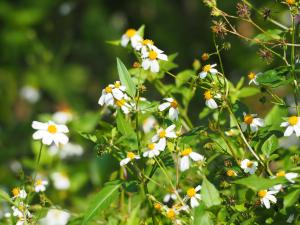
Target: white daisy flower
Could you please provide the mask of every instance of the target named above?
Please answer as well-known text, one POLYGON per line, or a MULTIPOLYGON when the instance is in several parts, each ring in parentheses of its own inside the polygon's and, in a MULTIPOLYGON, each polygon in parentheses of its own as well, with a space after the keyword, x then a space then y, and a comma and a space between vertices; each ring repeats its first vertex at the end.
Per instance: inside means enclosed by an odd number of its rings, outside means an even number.
POLYGON ((140 156, 136 155, 132 152, 127 152, 127 157, 124 159, 120 161, 120 166, 123 166, 127 164, 133 160, 136 159, 140 159, 140 156))
POLYGON ((44 192, 46 189, 47 184, 48 186, 48 181, 46 180, 41 179, 37 179, 34 185, 35 192, 44 192))
POLYGON ((40 94, 38 90, 34 87, 26 85, 27 86, 23 86, 20 91, 20 96, 27 101, 32 104, 36 103, 40 98, 40 94))
POLYGON ((203 161, 205 157, 200 154, 192 151, 192 148, 186 148, 181 152, 181 156, 182 156, 180 160, 180 171, 184 171, 188 169, 189 169, 190 165, 190 159, 194 161, 203 161))
POLYGON ((285 177, 289 182, 294 183, 295 183, 295 180, 293 179, 295 179, 299 176, 297 175, 299 174, 291 172, 289 173, 285 173, 285 171, 280 171, 276 173, 276 177, 285 177))
POLYGON ((284 133, 284 136, 291 136, 294 132, 298 138, 300 135, 300 117, 294 116, 290 116, 292 117, 288 117, 287 122, 282 122, 280 126, 283 127, 287 127, 284 133))
POLYGON ((40 221, 39 221, 41 225, 66 225, 68 222, 71 216, 70 213, 67 212, 62 210, 54 209, 50 209, 47 214, 44 218, 40 219, 40 221))
POLYGON ((23 202, 19 202, 17 206, 15 206, 15 205, 11 207, 11 208, 13 212, 13 216, 21 218, 24 218, 24 216, 29 218, 33 217, 32 216, 28 209, 28 205, 27 205, 23 202))
POLYGON ((115 99, 115 102, 114 103, 117 108, 121 108, 121 110, 122 110, 124 114, 128 114, 130 111, 131 109, 132 111, 132 107, 128 102, 128 96, 126 95, 124 95, 124 98, 119 100, 115 99))
POLYGON ((260 190, 258 193, 259 199, 260 197, 261 204, 265 206, 268 210, 270 207, 270 202, 276 203, 277 201, 276 197, 273 195, 277 193, 273 191, 264 190, 260 190))
POLYGON ((155 73, 159 72, 159 64, 158 60, 168 61, 168 58, 166 54, 163 54, 163 51, 153 46, 151 50, 150 51, 144 50, 142 53, 142 66, 144 70, 146 70, 150 69, 151 72, 155 73))
POLYGON ((59 124, 66 124, 71 121, 72 121, 73 117, 73 116, 72 112, 68 109, 63 109, 65 110, 61 110, 54 113, 52 117, 53 121, 59 124))
POLYGON ((215 100, 213 99, 219 97, 219 95, 213 96, 212 92, 208 90, 204 92, 205 103, 207 107, 208 106, 210 109, 214 109, 218 108, 218 106, 215 100))
POLYGON ((271 191, 273 191, 277 193, 281 191, 284 187, 282 184, 279 184, 275 185, 268 189, 271 191))
POLYGON ((257 114, 249 114, 243 113, 244 117, 244 122, 241 123, 241 128, 244 133, 247 129, 249 125, 252 132, 257 132, 259 127, 263 127, 264 125, 264 120, 255 116, 257 116, 257 114))
POLYGON ((260 85, 259 84, 256 80, 260 73, 256 74, 252 72, 251 71, 248 75, 249 83, 249 85, 253 83, 256 85, 260 85))
POLYGON ((153 130, 155 126, 157 123, 156 119, 152 116, 151 116, 147 118, 143 121, 142 129, 143 128, 144 133, 148 133, 152 130, 153 130))
POLYGON ((193 209, 194 208, 198 206, 199 206, 199 200, 201 200, 201 194, 196 193, 199 192, 201 190, 201 186, 199 185, 195 188, 189 188, 187 191, 187 198, 191 199, 190 200, 190 205, 193 209))
POLYGON ((144 40, 139 41, 136 46, 135 49, 138 51, 144 52, 148 50, 148 49, 151 50, 152 50, 154 46, 154 42, 152 40, 148 39, 144 39, 144 40))
POLYGON ((65 144, 67 143, 69 139, 67 138, 69 137, 64 134, 69 132, 67 126, 63 125, 57 124, 51 121, 49 121, 46 123, 42 123, 37 121, 33 121, 32 125, 32 129, 33 128, 37 130, 33 135, 33 139, 35 140, 39 140, 41 139, 43 144, 47 145, 51 145, 53 143, 58 146, 60 144, 65 144))
POLYGON ((180 194, 181 190, 179 189, 177 190, 171 190, 171 192, 166 194, 163 199, 163 202, 168 203, 172 198, 172 200, 176 200, 178 195, 179 192, 180 194))
POLYGON ((65 190, 69 189, 71 184, 69 179, 67 175, 65 173, 59 172, 55 172, 51 174, 51 178, 53 182, 54 187, 58 190, 65 190))
POLYGON ((250 161, 249 159, 245 159, 241 161, 241 167, 244 171, 246 173, 254 174, 256 172, 258 164, 258 162, 254 161, 250 161))
POLYGON ((123 99, 124 95, 125 90, 126 92, 126 87, 122 85, 121 85, 120 81, 116 81, 114 84, 110 84, 102 90, 102 94, 100 98, 99 99, 98 104, 102 106, 105 104, 108 105, 113 105, 114 103, 114 99, 119 100, 123 99))
POLYGON ((166 217, 172 220, 176 219, 176 217, 179 213, 179 211, 173 207, 172 208, 164 207, 164 208, 166 211, 166 217))
POLYGON ((211 64, 213 65, 207 64, 209 65, 205 65, 199 75, 201 79, 204 79, 209 73, 213 75, 217 74, 218 73, 217 69, 213 68, 218 64, 211 64))
POLYGON ((176 138, 177 136, 174 130, 177 127, 174 124, 165 129, 161 128, 157 131, 157 134, 153 136, 151 141, 153 142, 157 142, 158 141, 157 145, 161 148, 159 149, 165 149, 167 142, 167 138, 176 138))
POLYGON ((21 189, 18 187, 14 188, 13 187, 12 192, 13 196, 12 199, 18 198, 25 199, 27 196, 27 194, 25 190, 23 189, 21 189))
POLYGON ((169 118, 172 120, 178 120, 179 111, 178 108, 178 103, 175 99, 171 98, 167 98, 163 99, 167 102, 165 102, 160 105, 159 106, 159 111, 163 111, 169 108, 169 118))
POLYGON ((17 217, 21 217, 22 218, 23 217, 23 213, 18 207, 14 206, 11 207, 13 212, 13 216, 17 217))
POLYGON ((62 146, 56 147, 58 146, 53 145, 49 147, 49 153, 54 156, 54 155, 58 155, 60 157, 58 158, 64 159, 72 157, 78 157, 83 155, 84 151, 83 147, 81 145, 72 143, 68 143, 62 146))
POLYGON ((19 217, 17 223, 14 225, 24 225, 26 220, 25 218, 21 217, 19 217))
POLYGON ((148 150, 143 153, 143 157, 147 157, 152 158, 159 155, 160 153, 160 151, 162 151, 157 144, 158 143, 150 143, 149 145, 148 143, 147 149, 148 150))
POLYGON ((133 29, 129 29, 125 32, 126 33, 122 35, 121 40, 121 44, 124 48, 125 47, 127 46, 130 41, 133 48, 137 48, 136 47, 138 43, 138 42, 142 41, 142 37, 138 34, 137 30, 133 29))

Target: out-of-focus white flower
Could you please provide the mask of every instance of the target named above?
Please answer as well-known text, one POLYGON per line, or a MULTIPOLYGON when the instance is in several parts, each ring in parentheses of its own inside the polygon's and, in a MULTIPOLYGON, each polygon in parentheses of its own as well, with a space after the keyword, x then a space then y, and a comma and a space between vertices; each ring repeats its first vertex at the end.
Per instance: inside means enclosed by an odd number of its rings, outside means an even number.
POLYGON ((290 214, 287 220, 285 221, 288 223, 292 223, 294 220, 294 214, 290 214))
POLYGON ((258 128, 264 126, 264 120, 255 116, 257 116, 257 114, 249 114, 243 113, 244 117, 244 122, 241 123, 241 128, 244 133, 247 129, 249 125, 252 132, 254 132, 258 131, 258 128))
POLYGON ((213 68, 218 64, 211 64, 213 65, 207 64, 209 65, 205 65, 199 75, 201 79, 204 79, 209 73, 213 75, 217 74, 218 73, 217 69, 213 68))
POLYGON ((277 193, 281 191, 283 187, 284 188, 285 187, 281 184, 276 184, 278 185, 275 185, 268 189, 271 191, 273 191, 277 193))
POLYGON ((149 133, 153 128, 154 130, 154 128, 157 123, 156 119, 152 116, 151 116, 147 118, 143 121, 142 129, 143 128, 144 133, 149 133))
POLYGON ((46 180, 41 179, 37 179, 34 185, 35 192, 44 192, 46 189, 47 184, 48 186, 48 181, 46 180))
POLYGON ((53 121, 59 124, 66 124, 71 121, 72 121, 73 117, 73 115, 71 111, 67 109, 65 110, 63 110, 55 112, 52 117, 53 121))
POLYGON ((21 189, 18 187, 14 188, 13 187, 12 192, 13 196, 12 199, 18 198, 25 199, 27 196, 27 194, 25 190, 23 189, 21 189))
POLYGON ((254 174, 256 172, 258 164, 256 161, 250 161, 249 159, 245 159, 241 161, 241 167, 244 171, 246 173, 254 174))
POLYGON ((168 203, 172 198, 172 200, 176 200, 179 193, 180 192, 182 191, 179 189, 177 190, 171 190, 171 192, 166 194, 163 199, 163 202, 168 203))
POLYGON ((133 48, 137 48, 136 47, 138 43, 138 42, 142 41, 142 37, 138 34, 137 30, 130 28, 132 29, 128 29, 125 33, 125 34, 122 35, 121 40, 121 44, 124 48, 125 47, 127 46, 130 41, 133 48))
POLYGON ((189 188, 187 191, 187 198, 191 199, 190 200, 190 204, 192 208, 194 208, 198 206, 199 206, 199 200, 201 200, 201 195, 197 193, 197 192, 201 190, 201 186, 199 185, 195 188, 189 188))
POLYGON ((125 94, 126 87, 122 85, 121 85, 120 81, 116 81, 114 84, 110 84, 102 90, 102 94, 100 98, 99 97, 98 105, 99 103, 102 107, 104 104, 109 105, 114 105, 114 99, 119 100, 123 99, 125 94))
POLYGON ((132 152, 127 152, 127 157, 124 159, 120 161, 120 166, 123 166, 127 164, 131 161, 135 159, 140 159, 140 156, 136 155, 132 152))
POLYGON ((180 160, 180 171, 184 171, 188 169, 189 169, 190 165, 190 159, 194 161, 200 161, 204 160, 204 156, 203 156, 200 154, 192 151, 192 148, 186 148, 181 152, 181 156, 182 156, 180 160))
POLYGON ((70 181, 68 177, 65 173, 59 172, 55 172, 51 174, 51 179, 53 180, 53 184, 56 189, 59 190, 66 190, 70 188, 70 181))
POLYGON ((38 89, 35 88, 31 86, 23 86, 20 91, 20 93, 21 97, 27 101, 32 104, 36 103, 40 98, 40 94, 38 90, 38 89))
POLYGON ((54 123, 55 122, 50 121, 46 123, 42 123, 37 121, 33 121, 32 125, 32 129, 33 128, 37 130, 33 135, 33 139, 35 140, 39 140, 41 139, 43 144, 48 145, 52 145, 50 144, 54 143, 58 146, 60 144, 65 144, 67 143, 69 139, 67 138, 69 137, 64 134, 69 132, 67 126, 54 123))
POLYGON ((231 129, 227 131, 225 131, 225 134, 230 137, 235 136, 237 136, 239 134, 237 129, 231 129))
POLYGON ((208 106, 210 109, 214 109, 218 108, 218 106, 215 100, 213 99, 219 97, 219 95, 213 96, 212 92, 209 90, 208 90, 204 92, 205 103, 207 107, 208 106))
POLYGON ((143 157, 147 157, 152 158, 159 155, 161 153, 159 152, 163 150, 158 148, 160 147, 155 143, 151 143, 147 145, 147 150, 143 153, 143 157))
POLYGON ((142 66, 144 70, 146 70, 150 69, 151 72, 155 73, 159 72, 160 68, 159 67, 159 62, 158 60, 168 61, 168 58, 166 54, 163 54, 163 51, 153 46, 151 50, 150 51, 144 50, 142 52, 142 66))
POLYGON ((176 138, 177 136, 174 130, 177 127, 174 124, 165 129, 161 128, 157 131, 157 134, 153 136, 151 141, 153 142, 157 142, 158 141, 157 145, 158 145, 160 149, 165 149, 167 142, 167 138, 176 138))
POLYGON ((10 162, 9 166, 11 170, 15 173, 19 173, 22 169, 22 165, 19 161, 15 160, 11 162, 10 162))
POLYGON ((172 120, 178 120, 178 116, 179 112, 178 107, 178 103, 175 99, 171 98, 164 98, 165 102, 160 105, 159 106, 159 111, 163 111, 169 108, 169 118, 172 120))
POLYGON ((50 209, 47 214, 46 217, 43 218, 39 221, 41 225, 66 225, 68 222, 71 216, 68 212, 62 210, 54 209, 50 209))
POLYGON ((32 216, 28 209, 28 205, 27 205, 23 202, 19 202, 17 206, 15 206, 15 205, 11 207, 11 208, 13 212, 13 216, 20 218, 22 218, 26 217, 27 218, 31 218, 32 216))
POLYGON ((298 174, 293 172, 287 173, 284 171, 280 171, 276 173, 276 177, 285 177, 289 182, 294 183, 295 183, 295 180, 294 179, 298 177, 298 174))
POLYGON ((294 116, 292 116, 287 118, 289 119, 285 122, 282 122, 280 126, 283 127, 287 127, 284 133, 284 136, 289 136, 293 134, 294 132, 298 138, 300 135, 300 117, 294 116))
POLYGON ((66 144, 62 146, 57 147, 56 145, 53 145, 49 147, 49 151, 51 155, 55 155, 57 154, 61 159, 65 159, 71 157, 80 156, 82 155, 84 151, 82 146, 80 145, 69 142, 69 143, 66 144))
POLYGON ((250 72, 248 75, 249 82, 249 86, 252 82, 253 83, 256 85, 260 85, 259 84, 256 80, 257 78, 260 74, 261 73, 255 74, 254 72, 250 72))
POLYGON ((154 42, 152 40, 148 39, 144 39, 144 40, 139 41, 136 46, 135 49, 138 51, 144 52, 148 50, 152 50, 154 46, 154 50, 155 49, 154 42))
POLYGON ((259 199, 260 197, 261 204, 265 206, 268 210, 270 207, 270 202, 276 203, 277 201, 276 197, 273 195, 277 193, 278 192, 265 190, 260 190, 258 193, 259 199))

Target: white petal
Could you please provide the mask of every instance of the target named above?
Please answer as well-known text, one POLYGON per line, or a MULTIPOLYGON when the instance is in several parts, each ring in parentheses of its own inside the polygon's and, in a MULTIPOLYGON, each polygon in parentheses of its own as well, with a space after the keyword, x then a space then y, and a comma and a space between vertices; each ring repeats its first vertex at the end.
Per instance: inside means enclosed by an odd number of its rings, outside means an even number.
POLYGON ((205 159, 204 158, 202 155, 195 152, 191 152, 189 155, 191 159, 192 157, 192 160, 197 161, 205 159))
POLYGON ((215 100, 211 98, 212 99, 206 100, 206 104, 209 108, 214 109, 218 108, 218 106, 215 100))
POLYGON ((286 127, 290 125, 289 124, 288 122, 282 122, 280 126, 282 127, 286 127))
POLYGON ((175 100, 172 98, 165 98, 163 99, 169 102, 173 102, 175 100))
POLYGON ((42 139, 42 138, 48 134, 48 132, 44 130, 40 130, 36 131, 33 135, 33 139, 36 140, 42 139))
POLYGON ((276 197, 272 195, 268 194, 267 195, 265 198, 269 199, 271 202, 276 203, 277 201, 276 197))
POLYGON ((169 201, 171 197, 170 193, 169 195, 168 193, 167 196, 166 194, 164 198, 163 201, 164 202, 166 203, 169 202, 169 201))
POLYGON ((217 74, 218 71, 216 69, 212 68, 211 70, 210 68, 210 73, 214 75, 217 74))
POLYGON ((54 136, 54 140, 57 140, 58 143, 64 144, 68 143, 69 139, 68 136, 64 135, 66 134, 60 133, 56 133, 54 136))
POLYGON ((159 106, 159 111, 163 111, 167 108, 170 107, 171 103, 170 105, 170 102, 166 102, 160 105, 159 106))
POLYGON ((251 123, 250 126, 250 130, 253 132, 257 132, 258 130, 258 128, 256 124, 251 123))
POLYGON ((166 144, 166 138, 161 138, 157 144, 157 149, 161 151, 165 150, 166 144))
POLYGON ((142 62, 142 66, 144 70, 148 70, 150 67, 150 60, 148 59, 144 59, 142 62))
POLYGON ((300 136, 300 129, 299 125, 297 125, 293 126, 293 127, 297 137, 300 136))
POLYGON ((264 204, 267 209, 271 208, 270 207, 270 203, 269 199, 265 198, 262 199, 264 204))
POLYGON ((53 135, 52 135, 48 133, 48 134, 43 137, 42 142, 43 144, 47 145, 51 145, 53 141, 53 135))
POLYGON ((187 156, 183 156, 180 160, 180 171, 184 171, 188 169, 189 169, 189 157, 187 156))
POLYGON ((298 177, 298 174, 296 173, 294 173, 290 172, 292 173, 288 173, 285 175, 286 179, 292 183, 296 182, 293 180, 298 177))
POLYGON ((171 126, 170 124, 170 126, 166 128, 166 133, 173 131, 176 127, 173 123, 171 126))
POLYGON ((159 72, 159 64, 157 60, 153 60, 150 64, 151 69, 150 67, 151 72, 155 73, 159 72))
POLYGON ((43 130, 47 130, 48 126, 48 124, 46 123, 42 123, 37 121, 33 121, 32 124, 32 128, 34 129, 43 130))
POLYGON ((200 189, 201 191, 202 186, 201 188, 201 185, 197 185, 199 186, 196 186, 195 190, 197 193, 200 189))
POLYGON ((69 131, 68 127, 65 125, 56 125, 57 129, 57 132, 66 133, 70 132, 69 131))
POLYGON ((153 136, 151 140, 151 142, 155 142, 159 140, 159 134, 158 136, 157 134, 153 136))
POLYGON ((200 205, 199 204, 199 203, 195 197, 191 197, 191 207, 194 208, 200 205))
POLYGON ((207 72, 202 71, 202 73, 201 71, 199 75, 201 79, 203 79, 207 76, 207 72))
POLYGON ((113 95, 110 93, 105 95, 105 101, 104 99, 105 104, 109 105, 113 105, 114 103, 113 95))
POLYGON ((244 133, 247 129, 247 124, 243 122, 243 123, 240 124, 241 129, 244 133))
POLYGON ((260 118, 255 118, 254 117, 253 122, 255 125, 263 127, 264 125, 264 120, 260 118))
POLYGON ((166 61, 168 61, 168 58, 166 54, 158 54, 158 57, 156 58, 166 61))
POLYGON ((126 47, 129 41, 129 38, 125 35, 123 35, 121 39, 121 45, 124 47, 126 47))
POLYGON ((294 130, 292 126, 288 126, 285 131, 284 134, 284 136, 290 136, 293 132, 294 130))
POLYGON ((117 88, 113 88, 115 89, 112 89, 112 93, 115 99, 116 98, 117 100, 121 100, 122 99, 124 95, 122 91, 117 88))
POLYGON ((124 165, 128 164, 128 161, 129 163, 131 159, 130 158, 126 158, 120 161, 120 166, 124 166, 124 165))
POLYGON ((169 118, 172 120, 177 120, 178 118, 178 113, 177 109, 175 109, 172 107, 170 107, 169 112, 169 118))

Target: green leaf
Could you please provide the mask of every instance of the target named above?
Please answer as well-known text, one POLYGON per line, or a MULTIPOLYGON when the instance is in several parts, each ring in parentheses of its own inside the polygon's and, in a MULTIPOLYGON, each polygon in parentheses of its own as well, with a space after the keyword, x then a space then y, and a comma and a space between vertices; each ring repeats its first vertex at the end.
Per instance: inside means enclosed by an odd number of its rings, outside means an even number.
POLYGON ((287 79, 285 75, 288 71, 289 70, 286 70, 278 71, 273 69, 271 70, 265 71, 264 73, 257 75, 256 81, 261 85, 263 85, 274 88, 282 85, 290 83, 292 80, 292 78, 288 79, 287 79))
POLYGON ((133 225, 140 224, 139 213, 140 213, 139 209, 140 211, 140 205, 137 205, 130 213, 130 215, 126 222, 126 225, 133 225))
POLYGON ((137 32, 141 37, 145 37, 144 36, 145 25, 142 25, 137 31, 137 32))
MULTIPOLYGON (((255 40, 265 41, 268 42, 266 41, 276 40, 280 40, 281 38, 280 33, 281 35, 282 31, 278 29, 270 29, 265 32, 257 35, 254 39, 255 40)), ((255 43, 254 40, 253 43, 255 43)))
POLYGON ((116 121, 117 125, 117 128, 119 132, 123 135, 128 136, 126 135, 130 135, 134 133, 134 131, 132 127, 130 122, 129 121, 125 119, 124 115, 122 114, 120 110, 118 110, 117 113, 116 121))
POLYGON ((212 183, 211 183, 204 177, 202 184, 201 195, 202 195, 202 199, 205 204, 208 208, 216 205, 220 205, 221 203, 221 201, 218 190, 215 187, 212 183))
POLYGON ((122 85, 126 86, 126 91, 130 96, 134 98, 135 96, 136 91, 136 87, 133 81, 132 80, 130 75, 127 69, 123 63, 118 57, 117 59, 117 67, 120 80, 122 84, 122 85))
POLYGON ((0 190, 0 201, 2 199, 3 200, 12 204, 13 204, 13 202, 10 197, 8 193, 1 189, 0 190))
POLYGON ((208 212, 205 210, 205 206, 202 202, 196 209, 195 207, 194 214, 194 220, 193 225, 212 225, 213 223, 210 217, 209 212, 208 212))
POLYGON ((103 188, 99 193, 97 193, 90 205, 90 206, 84 216, 83 220, 82 225, 89 224, 91 223, 88 223, 92 220, 101 209, 103 210, 109 207, 111 203, 115 200, 118 195, 118 190, 121 184, 122 183, 118 181, 113 184, 108 185, 103 188))
POLYGON ((259 92, 260 94, 260 90, 258 88, 254 87, 245 87, 243 88, 237 92, 237 97, 239 98, 243 98, 253 96, 258 94, 259 92))
POLYGON ((181 72, 176 75, 176 86, 179 87, 186 83, 187 83, 188 80, 194 75, 195 75, 194 71, 192 70, 185 70, 181 72))
POLYGON ((233 182, 233 183, 243 185, 248 187, 256 192, 260 190, 267 189, 277 184, 283 183, 286 181, 282 178, 268 179, 261 177, 259 177, 255 175, 251 175, 251 176, 234 181, 233 182))
POLYGON ((273 135, 267 139, 263 144, 262 147, 262 152, 267 156, 265 157, 269 157, 278 147, 278 138, 274 135, 273 135))
POLYGON ((279 128, 282 121, 277 119, 279 118, 286 117, 288 114, 288 109, 285 107, 280 106, 276 105, 275 105, 267 115, 265 118, 265 126, 272 126, 268 129, 270 130, 274 129, 278 129, 279 128))
POLYGON ((291 206, 294 206, 297 201, 298 201, 300 194, 300 189, 297 189, 293 191, 286 195, 285 194, 284 201, 284 208, 287 208, 291 206))

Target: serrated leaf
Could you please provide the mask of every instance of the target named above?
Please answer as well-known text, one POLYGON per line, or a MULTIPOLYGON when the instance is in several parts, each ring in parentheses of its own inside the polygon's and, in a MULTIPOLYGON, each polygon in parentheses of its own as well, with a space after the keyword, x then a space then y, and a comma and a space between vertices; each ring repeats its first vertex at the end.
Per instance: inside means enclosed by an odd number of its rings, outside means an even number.
POLYGON ((297 189, 293 191, 288 194, 285 195, 284 200, 284 208, 287 208, 291 206, 294 206, 295 204, 299 199, 300 193, 300 189, 297 189))
POLYGON ((122 114, 120 110, 118 110, 117 113, 116 121, 117 125, 117 128, 120 133, 125 136, 130 135, 134 133, 134 131, 132 127, 130 122, 127 120, 126 119, 123 114, 122 114))
POLYGON ((118 190, 121 185, 121 182, 118 181, 113 184, 108 185, 103 188, 99 193, 97 193, 90 205, 90 206, 87 211, 84 215, 84 218, 82 224, 83 225, 89 224, 89 223, 96 215, 101 209, 106 209, 116 198, 118 194, 118 190))
POLYGON ((193 225, 212 225, 213 223, 208 212, 205 210, 205 206, 202 202, 196 209, 195 207, 194 214, 194 218, 193 225))
POLYGON ((126 91, 130 96, 134 98, 135 96, 136 91, 136 87, 127 69, 123 63, 118 57, 117 60, 117 67, 120 80, 122 84, 122 85, 126 86, 126 91))
POLYGON ((279 144, 278 143, 278 138, 274 135, 273 135, 267 139, 263 144, 262 147, 262 152, 266 155, 264 156, 268 157, 277 149, 279 144))
POLYGON ((186 83, 187 83, 188 80, 194 75, 195 75, 194 71, 192 70, 185 70, 181 72, 176 75, 176 86, 179 87, 186 83))
POLYGON ((204 177, 202 184, 201 194, 202 198, 202 199, 204 203, 208 208, 213 206, 220 205, 221 203, 221 199, 218 191, 212 183, 211 183, 204 177))

